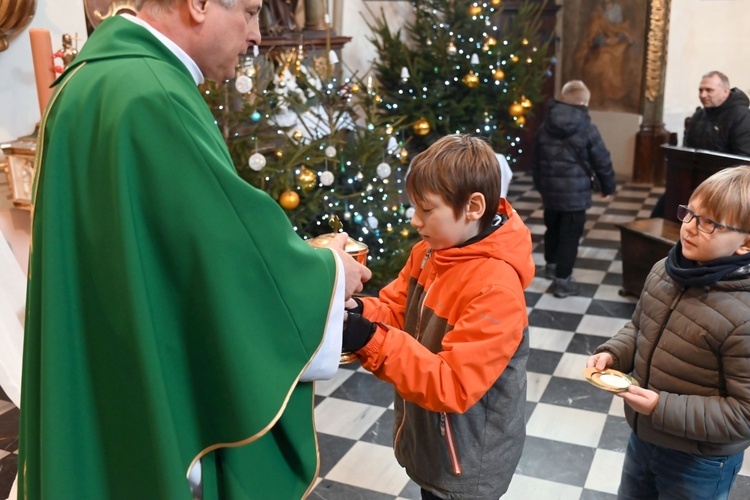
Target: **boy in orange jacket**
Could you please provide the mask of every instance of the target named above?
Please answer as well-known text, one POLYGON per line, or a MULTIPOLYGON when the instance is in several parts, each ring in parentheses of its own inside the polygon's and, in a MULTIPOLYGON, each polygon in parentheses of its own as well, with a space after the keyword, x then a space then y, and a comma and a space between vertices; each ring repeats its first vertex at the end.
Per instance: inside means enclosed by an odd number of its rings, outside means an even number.
POLYGON ((500 173, 495 155, 489 145, 477 137, 450 134, 414 158, 407 179, 407 191, 415 209, 411 222, 423 239, 415 245, 400 275, 375 296, 349 300, 343 347, 357 353, 363 367, 395 387, 394 449, 397 460, 422 490, 422 498, 496 499, 506 492, 521 455, 525 438, 526 364, 528 356, 527 311, 523 291, 535 276, 530 232, 508 202, 500 197, 500 173))

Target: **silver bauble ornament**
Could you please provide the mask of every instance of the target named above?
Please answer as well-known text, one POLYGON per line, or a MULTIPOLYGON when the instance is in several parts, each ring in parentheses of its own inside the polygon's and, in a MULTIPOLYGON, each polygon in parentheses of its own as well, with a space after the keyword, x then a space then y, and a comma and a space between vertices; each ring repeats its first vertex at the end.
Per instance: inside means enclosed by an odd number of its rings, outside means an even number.
POLYGON ((383 162, 376 166, 376 172, 379 177, 383 179, 387 178, 390 176, 391 172, 392 171, 390 166, 385 162, 383 162))
POLYGON ((331 158, 332 158, 336 157, 337 153, 337 149, 333 146, 329 146, 325 148, 324 152, 326 157, 331 158))
POLYGON ((265 156, 257 152, 249 157, 248 163, 250 168, 255 171, 259 171, 263 169, 266 164, 266 160, 265 156))
POLYGON ((235 83, 235 87, 238 92, 242 94, 245 94, 251 91, 253 87, 253 83, 251 78, 245 75, 241 75, 236 78, 235 83))
POLYGON ((406 209, 405 214, 406 218, 410 219, 413 218, 415 211, 416 210, 412 207, 410 207, 406 209))
POLYGON ((334 181, 334 176, 332 172, 328 171, 324 171, 319 174, 320 183, 324 186, 330 186, 334 181))

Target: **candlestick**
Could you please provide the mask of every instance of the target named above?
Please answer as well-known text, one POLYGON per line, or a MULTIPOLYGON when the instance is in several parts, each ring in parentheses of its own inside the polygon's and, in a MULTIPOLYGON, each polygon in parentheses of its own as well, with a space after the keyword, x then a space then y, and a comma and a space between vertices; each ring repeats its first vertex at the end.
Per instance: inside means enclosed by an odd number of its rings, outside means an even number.
POLYGON ((51 87, 55 79, 54 64, 50 32, 45 29, 31 28, 29 32, 31 43, 32 54, 40 111, 40 115, 43 115, 53 91, 51 87))

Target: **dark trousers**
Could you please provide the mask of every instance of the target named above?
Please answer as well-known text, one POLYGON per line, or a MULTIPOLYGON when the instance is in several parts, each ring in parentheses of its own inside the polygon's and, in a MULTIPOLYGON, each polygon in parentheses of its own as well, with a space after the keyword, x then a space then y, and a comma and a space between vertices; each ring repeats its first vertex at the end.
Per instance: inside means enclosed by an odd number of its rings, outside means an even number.
POLYGON ((557 278, 565 279, 571 275, 576 260, 580 238, 583 233, 586 217, 585 210, 575 211, 560 211, 549 209, 544 209, 544 221, 546 228, 544 236, 544 256, 547 264, 556 264, 556 270, 555 274, 557 278))

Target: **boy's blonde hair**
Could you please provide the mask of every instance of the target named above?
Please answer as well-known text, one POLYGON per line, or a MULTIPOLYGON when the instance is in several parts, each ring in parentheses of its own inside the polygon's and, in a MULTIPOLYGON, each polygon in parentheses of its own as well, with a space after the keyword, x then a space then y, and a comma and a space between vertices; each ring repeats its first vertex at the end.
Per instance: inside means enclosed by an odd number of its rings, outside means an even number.
POLYGON ((565 103, 573 105, 581 105, 588 106, 590 98, 590 92, 586 85, 580 80, 571 80, 564 84, 561 90, 560 96, 560 100, 565 103))
POLYGON ((726 168, 712 175, 698 186, 691 195, 690 200, 699 199, 701 205, 707 216, 721 223, 737 227, 750 232, 750 165, 741 165, 733 167, 726 168))
POLYGON ((471 194, 477 192, 484 194, 486 209, 480 220, 480 233, 490 226, 499 205, 501 181, 500 165, 492 149, 485 141, 478 137, 457 134, 443 137, 413 159, 406 180, 406 187, 409 198, 416 203, 424 202, 428 194, 439 195, 453 210, 456 220, 463 212, 471 194))

